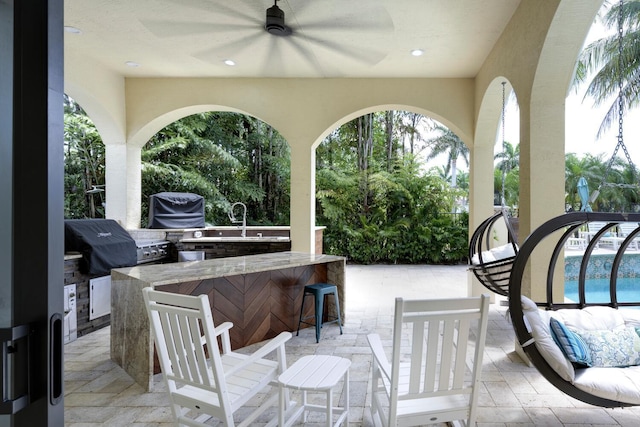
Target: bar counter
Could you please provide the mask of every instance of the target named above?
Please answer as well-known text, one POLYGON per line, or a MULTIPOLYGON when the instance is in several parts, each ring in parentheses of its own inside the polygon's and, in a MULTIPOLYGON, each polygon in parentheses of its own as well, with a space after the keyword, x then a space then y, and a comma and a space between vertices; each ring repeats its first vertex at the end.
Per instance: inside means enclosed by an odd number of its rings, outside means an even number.
MULTIPOLYGON (((295 252, 272 253, 196 261, 131 267, 112 270, 111 314, 111 358, 117 363, 137 382, 147 390, 151 390, 153 374, 159 372, 154 359, 153 341, 141 290, 145 287, 152 287, 162 291, 193 295, 208 294, 215 324, 231 321, 234 325, 231 331, 232 348, 240 348, 272 337, 283 331, 292 331, 296 329, 305 285, 325 282, 335 284, 338 288, 341 313, 344 320, 344 276, 345 258, 336 256, 295 252)), ((307 304, 306 314, 312 313, 312 304, 307 304)))

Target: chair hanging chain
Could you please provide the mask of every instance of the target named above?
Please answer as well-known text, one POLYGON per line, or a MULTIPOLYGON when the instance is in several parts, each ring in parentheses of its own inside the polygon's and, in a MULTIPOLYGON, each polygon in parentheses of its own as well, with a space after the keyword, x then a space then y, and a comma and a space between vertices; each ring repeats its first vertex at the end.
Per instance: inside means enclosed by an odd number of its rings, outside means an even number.
MULTIPOLYGON (((505 93, 506 81, 501 82, 502 85, 502 118, 501 116, 502 122, 502 150, 504 154, 506 151, 505 128, 505 108, 506 102, 505 93)), ((504 210, 505 204, 505 190, 506 172, 506 168, 505 170, 506 165, 503 165, 502 177, 501 198, 501 206, 504 210)))
POLYGON ((617 30, 618 46, 618 90, 619 90, 617 102, 618 110, 618 130, 617 143, 612 155, 608 163, 601 183, 598 189, 603 186, 614 186, 626 188, 634 188, 638 186, 637 184, 632 185, 628 184, 614 184, 605 182, 612 168, 617 152, 621 148, 630 166, 633 178, 636 174, 635 166, 631 158, 623 139, 623 122, 624 102, 623 85, 622 72, 624 64, 623 57, 623 24, 624 18, 623 14, 624 0, 620 0, 618 16, 618 26, 617 30))

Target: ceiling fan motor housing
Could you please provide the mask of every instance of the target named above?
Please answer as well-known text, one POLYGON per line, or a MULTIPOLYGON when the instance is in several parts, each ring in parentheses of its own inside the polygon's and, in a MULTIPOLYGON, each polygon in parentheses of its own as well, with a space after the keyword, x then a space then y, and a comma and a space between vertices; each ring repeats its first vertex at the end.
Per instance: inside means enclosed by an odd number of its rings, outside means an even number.
POLYGON ((285 25, 285 14, 276 4, 266 10, 266 21, 265 28, 269 33, 274 35, 283 36, 291 34, 291 29, 285 25))

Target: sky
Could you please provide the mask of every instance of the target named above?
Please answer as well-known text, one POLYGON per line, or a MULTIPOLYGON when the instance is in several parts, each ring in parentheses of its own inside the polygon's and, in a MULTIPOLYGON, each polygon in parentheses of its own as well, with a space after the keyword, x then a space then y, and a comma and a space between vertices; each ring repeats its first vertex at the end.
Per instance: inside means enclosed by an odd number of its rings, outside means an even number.
MULTIPOLYGON (((571 90, 566 98, 565 113, 565 153, 576 153, 579 157, 588 153, 594 155, 604 154, 604 159, 609 160, 617 144, 618 130, 618 124, 617 119, 612 123, 612 127, 601 137, 597 139, 597 132, 601 122, 610 104, 597 107, 593 106, 593 100, 589 98, 584 99, 585 84, 578 92, 571 90)), ((623 119, 623 140, 633 162, 640 164, 640 109, 625 112, 623 119)), ((505 127, 505 139, 511 143, 519 142, 519 119, 515 100, 510 99, 506 110, 505 127)), ((585 46, 593 41, 606 35, 607 30, 595 21, 585 41, 585 46)), ((625 158, 621 148, 617 155, 625 158)), ((495 150, 500 150, 498 142, 495 150)))
MULTIPOLYGON (((597 138, 597 133, 601 122, 609 106, 593 107, 593 101, 589 98, 583 100, 583 93, 572 93, 566 98, 565 115, 565 153, 575 153, 579 156, 589 153, 595 155, 604 153, 606 161, 610 158, 617 143, 618 131, 618 124, 617 119, 602 137, 597 138)), ((636 109, 626 112, 623 118, 623 140, 634 163, 640 163, 640 110, 636 109)), ((505 113, 505 140, 513 144, 519 142, 519 113, 514 101, 507 106, 505 113)), ((501 151, 501 135, 497 136, 496 151, 501 151)), ((618 154, 623 155, 621 149, 618 154)))

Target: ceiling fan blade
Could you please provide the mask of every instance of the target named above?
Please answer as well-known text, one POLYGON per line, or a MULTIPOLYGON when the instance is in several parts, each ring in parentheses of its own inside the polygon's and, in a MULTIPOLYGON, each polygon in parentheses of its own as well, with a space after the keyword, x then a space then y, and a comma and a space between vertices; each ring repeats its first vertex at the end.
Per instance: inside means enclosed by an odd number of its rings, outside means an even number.
POLYGON ((393 25, 380 25, 372 23, 359 22, 353 23, 346 23, 339 21, 316 21, 303 24, 301 24, 301 29, 308 31, 335 31, 355 33, 367 33, 369 32, 379 34, 393 31, 393 25))
POLYGON ((254 27, 253 25, 231 24, 217 24, 213 22, 193 22, 161 21, 141 20, 142 25, 157 37, 163 38, 168 37, 175 37, 207 34, 219 31, 232 31, 241 30, 254 27))
MULTIPOLYGON (((305 12, 306 7, 301 9, 297 8, 291 22, 300 28, 303 32, 308 30, 319 31, 335 30, 346 32, 355 32, 359 33, 368 32, 373 32, 380 34, 393 31, 395 27, 393 20, 386 7, 380 1, 368 0, 365 8, 352 5, 348 2, 336 2, 332 9, 331 17, 320 20, 315 19, 318 16, 327 16, 324 12, 322 15, 313 10, 305 12)), ((317 8, 322 7, 323 13, 329 6, 311 2, 302 2, 306 5, 312 4, 317 8)))
POLYGON ((268 49, 264 59, 264 67, 268 75, 272 77, 280 77, 285 75, 285 61, 283 60, 282 53, 279 47, 279 42, 283 41, 275 37, 271 37, 269 43, 269 49, 268 49))
POLYGON ((316 70, 321 77, 326 77, 326 74, 324 68, 310 50, 304 48, 296 37, 289 37, 284 40, 289 43, 291 47, 299 53, 310 65, 314 70, 316 70))
POLYGON ((300 36, 309 42, 318 46, 335 52, 347 58, 354 59, 368 65, 375 65, 384 59, 387 55, 387 53, 380 51, 376 51, 369 49, 365 49, 358 47, 349 47, 341 43, 334 42, 305 34, 300 36))
POLYGON ((244 50, 252 46, 253 43, 265 35, 261 31, 256 31, 239 38, 229 43, 226 43, 223 48, 217 47, 212 48, 200 51, 190 55, 206 62, 217 62, 226 58, 232 58, 244 50))
POLYGON ((218 0, 161 0, 166 3, 170 3, 178 6, 201 10, 208 12, 254 23, 258 25, 262 24, 262 20, 263 14, 262 5, 258 4, 254 1, 240 1, 234 0, 232 3, 240 6, 240 8, 249 8, 253 10, 250 13, 244 12, 238 8, 232 8, 227 6, 218 0))

